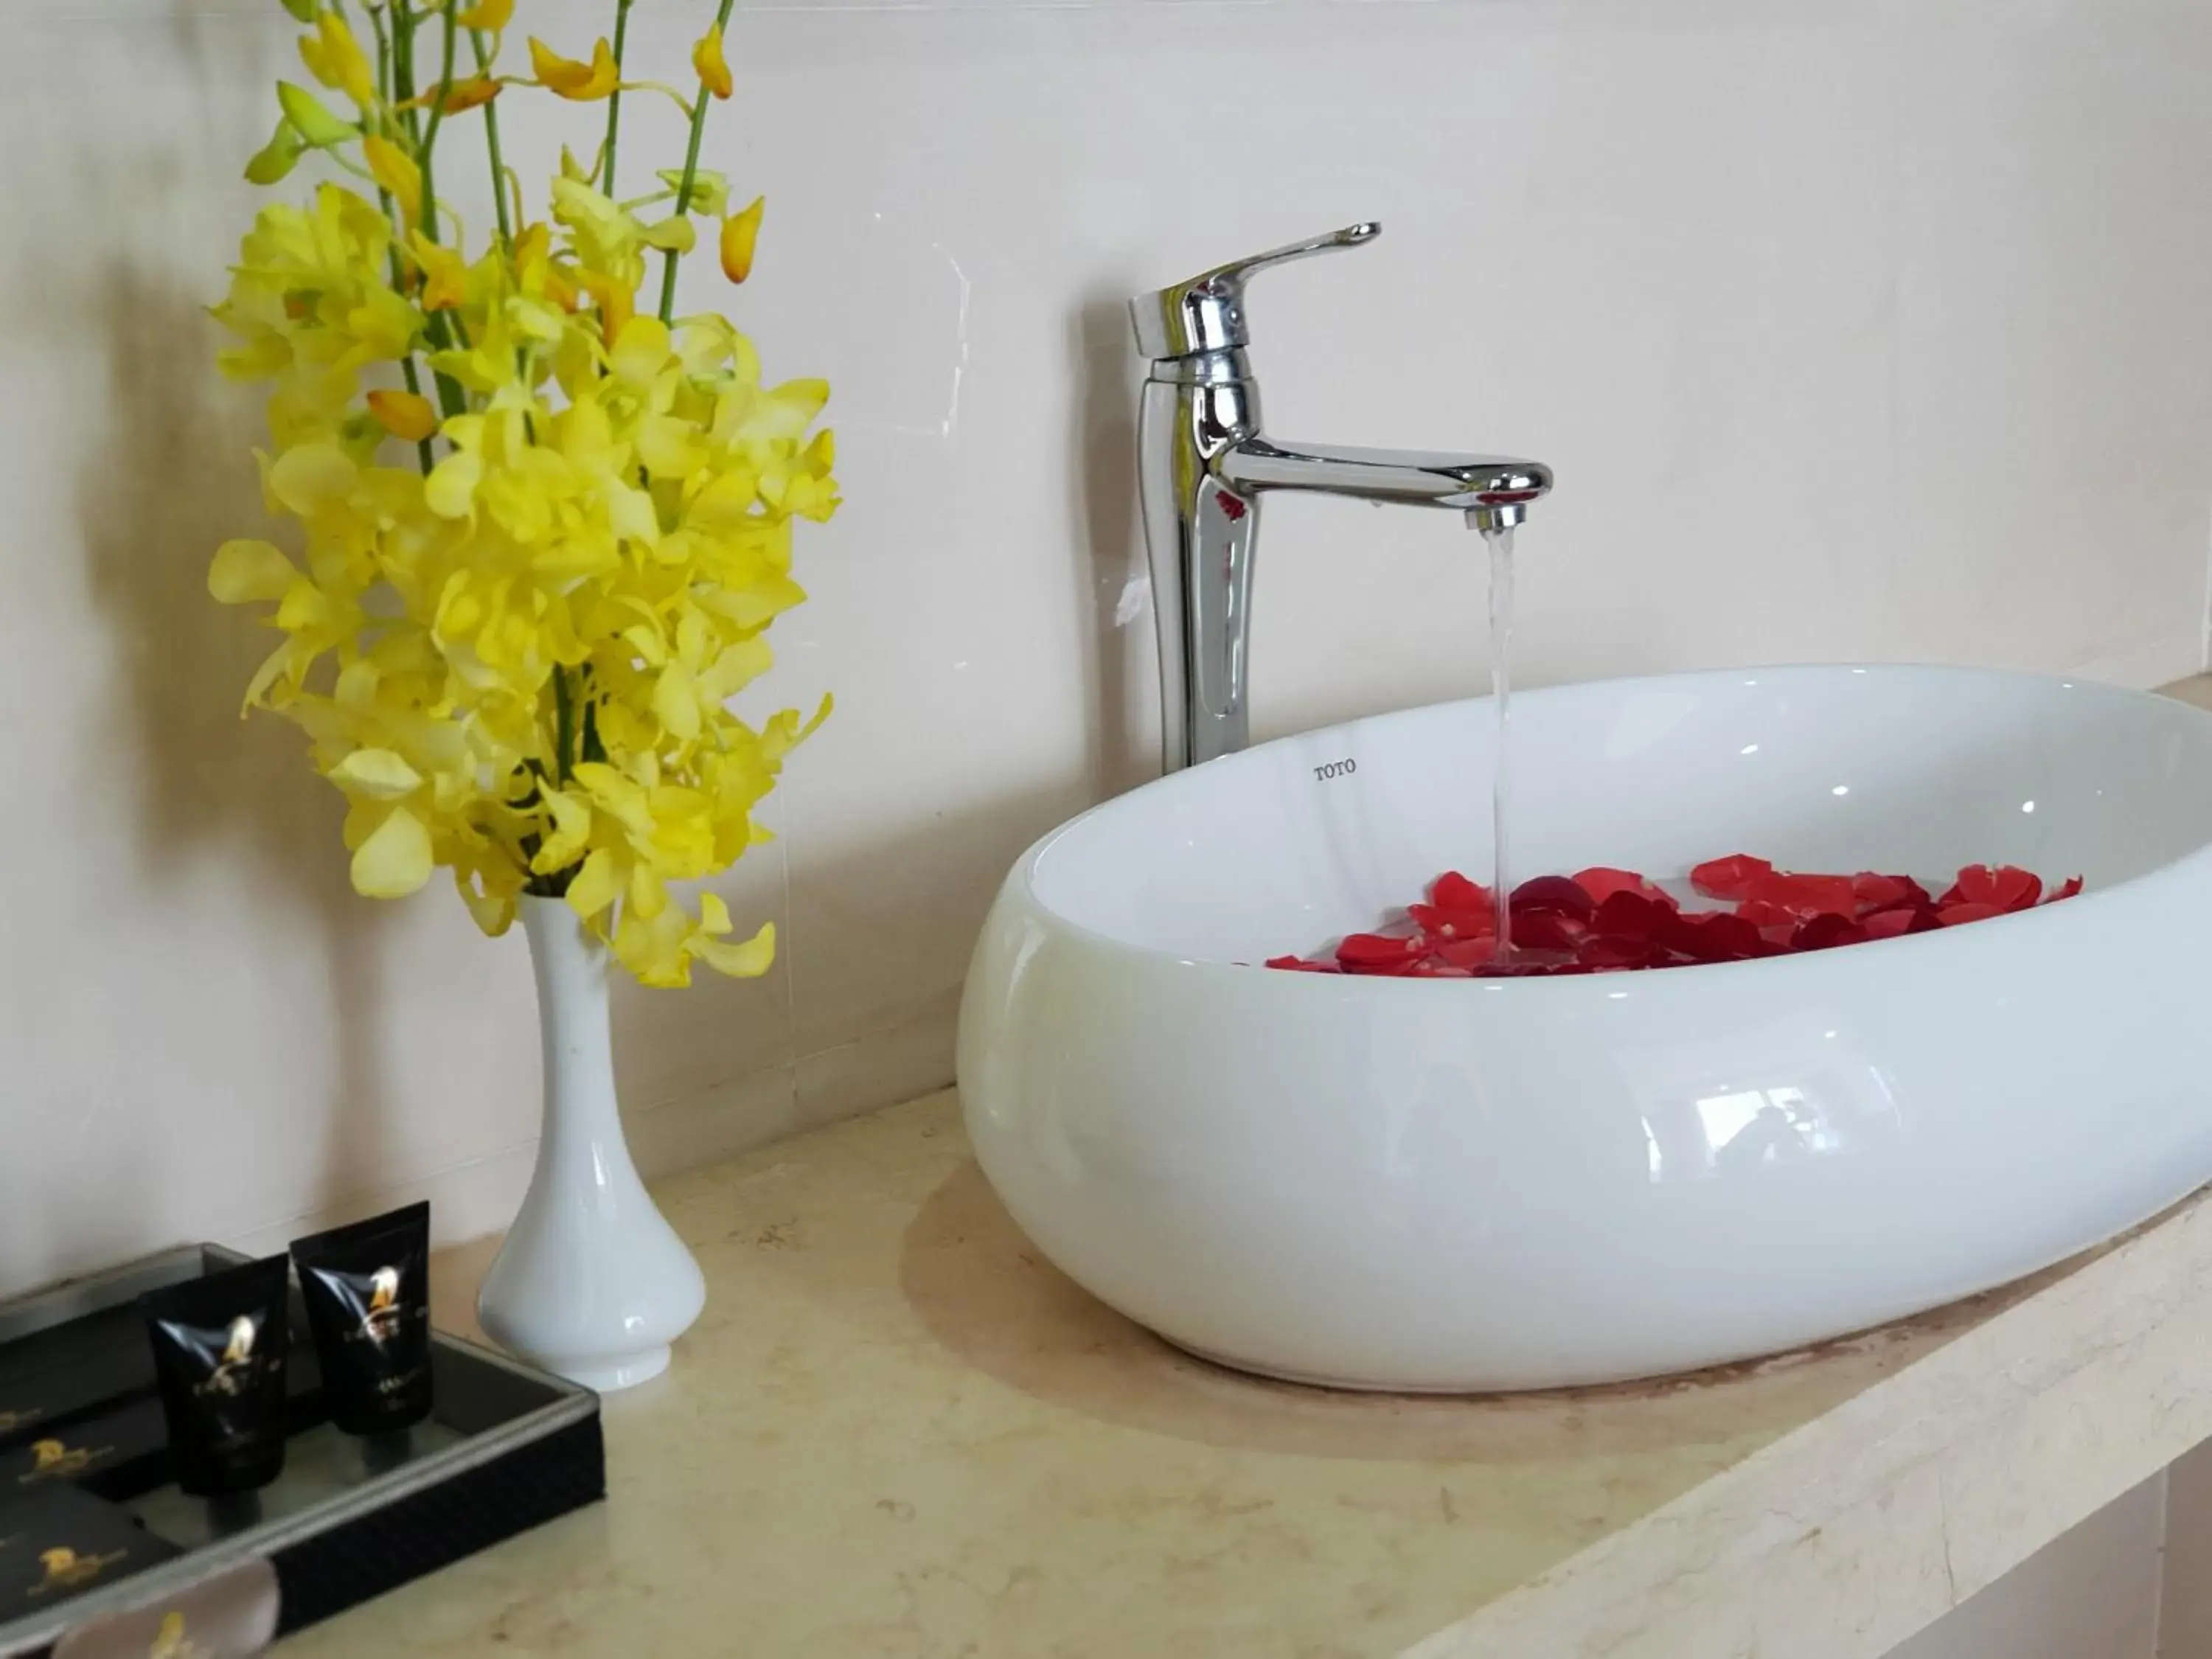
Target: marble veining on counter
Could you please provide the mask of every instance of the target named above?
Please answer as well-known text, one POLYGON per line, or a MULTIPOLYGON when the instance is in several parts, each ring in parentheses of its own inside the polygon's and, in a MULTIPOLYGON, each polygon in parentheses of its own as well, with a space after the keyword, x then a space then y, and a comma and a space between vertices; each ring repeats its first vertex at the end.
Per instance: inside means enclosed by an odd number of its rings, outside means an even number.
MULTIPOLYGON (((710 1303, 666 1378, 606 1402, 611 1498, 306 1632, 286 1649, 305 1659, 499 1652, 808 1659, 1383 1659, 1540 1655, 1685 1659, 1785 1650, 1806 1659, 1872 1659, 2212 1430, 2212 1395, 2194 1387, 2212 1352, 2212 1220, 2195 1200, 2105 1253, 1929 1316, 1787 1358, 1651 1385, 1463 1401, 1334 1395, 1237 1377, 1176 1352, 1079 1291, 1034 1255, 982 1181, 949 1092, 661 1182, 657 1195, 706 1268, 710 1303)), ((443 1257, 435 1291, 441 1322, 462 1331, 489 1243, 443 1257)))

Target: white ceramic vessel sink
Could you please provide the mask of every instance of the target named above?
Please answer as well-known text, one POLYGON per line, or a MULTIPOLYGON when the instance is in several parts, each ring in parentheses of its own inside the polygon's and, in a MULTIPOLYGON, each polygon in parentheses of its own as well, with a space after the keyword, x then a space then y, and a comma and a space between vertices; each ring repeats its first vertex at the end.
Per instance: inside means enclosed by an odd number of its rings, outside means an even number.
POLYGON ((2083 896, 2027 915, 1806 956, 1636 974, 1493 981, 1337 978, 1240 967, 1376 925, 1448 866, 1487 880, 1492 719, 1486 700, 1431 707, 1274 742, 1139 788, 1045 837, 1010 872, 977 949, 963 1010, 958 1073, 980 1162, 1020 1226, 1073 1279, 1176 1344, 1242 1368, 1334 1385, 1429 1390, 1517 1389, 1661 1374, 1785 1348, 1893 1319, 2021 1275, 2128 1227, 2212 1177, 2212 715, 2144 694, 1973 670, 1834 667, 1731 672, 1570 687, 1516 699, 1514 840, 1522 876, 1607 864, 1678 876, 1701 859, 1744 850, 1796 869, 1949 874, 1964 863, 2007 861, 2088 883, 2083 896))

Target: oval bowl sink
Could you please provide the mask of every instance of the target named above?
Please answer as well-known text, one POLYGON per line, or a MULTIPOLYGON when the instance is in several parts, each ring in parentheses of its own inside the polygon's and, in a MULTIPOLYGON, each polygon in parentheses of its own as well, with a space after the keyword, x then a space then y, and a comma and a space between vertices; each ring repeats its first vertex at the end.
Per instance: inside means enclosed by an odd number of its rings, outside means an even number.
POLYGON ((1525 694, 1513 703, 1511 840, 1522 876, 1607 864, 1676 877, 1703 859, 1743 850, 1795 869, 1949 875, 1966 862, 2010 862, 2088 884, 2082 896, 2024 915, 1800 957, 1630 974, 1494 981, 1339 978, 1243 967, 1377 924, 1446 867, 1489 880, 1492 709, 1486 699, 1425 708, 1283 739, 1167 778, 1100 806, 1037 842, 1007 877, 977 948, 962 1010, 958 1074, 977 1158, 1017 1222, 1056 1265, 1103 1300, 1184 1348, 1240 1368, 1334 1386, 1412 1390, 1504 1390, 1653 1376, 1776 1351, 1886 1322, 2021 1276, 2128 1228, 2212 1177, 2212 715, 2149 695, 1993 672, 1900 667, 1796 667, 1593 684, 1525 694))

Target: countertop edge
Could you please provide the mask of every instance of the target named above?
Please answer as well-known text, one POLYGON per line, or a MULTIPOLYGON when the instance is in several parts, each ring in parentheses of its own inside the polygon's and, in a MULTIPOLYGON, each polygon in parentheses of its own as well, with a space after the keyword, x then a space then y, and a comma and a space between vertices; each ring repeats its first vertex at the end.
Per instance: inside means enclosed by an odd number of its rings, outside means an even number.
POLYGON ((2212 1191, 2200 1192, 2141 1232, 1713 1479, 1399 1655, 1401 1659, 1496 1659, 1534 1654, 1583 1659, 1714 1659, 1722 1655, 1788 1651, 1796 1659, 1876 1659, 2212 1434, 2212 1389, 2203 1386, 2212 1349, 2212 1191))

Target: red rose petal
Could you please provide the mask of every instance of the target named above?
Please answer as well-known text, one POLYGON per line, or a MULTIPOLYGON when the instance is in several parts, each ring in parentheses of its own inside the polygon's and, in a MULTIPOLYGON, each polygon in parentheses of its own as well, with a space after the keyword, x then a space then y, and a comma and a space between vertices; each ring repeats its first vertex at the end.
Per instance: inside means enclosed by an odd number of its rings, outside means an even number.
POLYGON ((1540 951, 1572 951, 1585 934, 1586 928, 1577 919, 1548 910, 1516 910, 1511 915, 1511 936, 1515 947, 1540 951))
POLYGON ((1487 908, 1474 911, 1449 909, 1431 905, 1417 903, 1408 907, 1410 915, 1424 933, 1433 939, 1459 939, 1494 936, 1496 922, 1494 911, 1487 908))
POLYGON ((1427 953, 1428 947, 1420 939, 1356 933, 1343 939, 1334 952, 1339 964, 1348 970, 1370 971, 1409 963, 1427 953))
POLYGON ((1417 961, 1404 976, 1430 978, 1467 978, 1474 976, 1468 969, 1449 964, 1431 957, 1417 961))
POLYGON ((1630 889, 1620 887, 1606 897, 1598 906, 1589 924, 1594 933, 1608 939, 1642 944, 1653 939, 1665 919, 1673 913, 1673 908, 1630 889))
POLYGON ((1756 927, 1731 912, 1711 912, 1671 916, 1662 927, 1657 941, 1667 948, 1703 962, 1736 960, 1765 954, 1771 948, 1756 927))
POLYGON ((1637 872, 1602 866, 1594 866, 1577 872, 1571 878, 1596 904, 1601 905, 1615 893, 1626 892, 1657 903, 1677 908, 1675 901, 1661 888, 1637 872))
POLYGON ((1789 944, 1793 950, 1802 951, 1818 951, 1863 941, 1869 936, 1856 922, 1834 912, 1824 912, 1815 915, 1798 927, 1789 944))
POLYGON ((1770 872, 1753 878, 1745 895, 1746 902, 1771 904, 1802 921, 1826 912, 1850 918, 1856 915, 1857 900, 1852 878, 1841 876, 1770 872))
POLYGON ((1460 911, 1482 911, 1492 908, 1492 896, 1489 890, 1456 871, 1448 871, 1437 878, 1431 886, 1429 896, 1431 903, 1438 908, 1460 911))
POLYGON ((1961 868, 1953 888, 1944 894, 1941 902, 1946 905, 1956 902, 1993 905, 2001 912, 2027 908, 2034 904, 2041 895, 2041 880, 2033 872, 2016 866, 1974 865, 1961 868))
POLYGON ((1596 908, 1590 896, 1574 881, 1560 876, 1542 876, 1521 884, 1510 895, 1510 908, 1516 921, 1515 940, 1519 944, 1517 918, 1523 914, 1553 914, 1580 921, 1587 920, 1596 908))
POLYGON ((1770 899, 1755 898, 1744 901, 1736 907, 1736 914, 1761 929, 1780 927, 1794 929, 1800 919, 1795 911, 1770 899))
POLYGON ((1739 900, 1748 896, 1749 885, 1755 878, 1771 872, 1774 867, 1767 860, 1739 854, 1701 863, 1692 869, 1691 878, 1694 889, 1707 896, 1729 900, 1739 900))
POLYGON ((1765 860, 1736 854, 1697 866, 1692 878, 1699 891, 1733 902, 1735 908, 1685 913, 1675 898, 1636 871, 1592 866, 1572 877, 1541 876, 1522 884, 1514 895, 1514 953, 1498 960, 1489 892, 1459 872, 1448 871, 1431 885, 1430 901, 1407 908, 1418 931, 1348 934, 1335 948, 1334 961, 1285 956, 1267 959, 1266 966, 1279 970, 1420 978, 1528 977, 1643 970, 1820 950, 1966 924, 2075 896, 2084 890, 2078 874, 2048 891, 2036 873, 2014 866, 1967 866, 1938 901, 1913 878, 1864 871, 1850 876, 1778 871, 1765 860))
POLYGON ((2007 913, 2002 908, 1992 903, 1976 902, 1960 902, 1944 904, 1936 911, 1936 920, 1942 926, 1948 927, 1990 919, 2007 913))
POLYGON ((1435 945, 1432 954, 1448 965, 1465 969, 1479 968, 1491 962, 1496 957, 1495 935, 1486 935, 1483 937, 1452 940, 1435 945))
POLYGON ((1851 878, 1861 915, 1904 906, 1910 908, 1932 906, 1934 901, 1925 888, 1911 877, 1861 872, 1851 878))
MULTIPOLYGON (((1642 969, 1655 966, 1662 954, 1650 944, 1616 937, 1593 936, 1585 939, 1577 951, 1577 958, 1583 965, 1597 969, 1642 969)), ((1637 896, 1623 890, 1620 896, 1637 896)))

